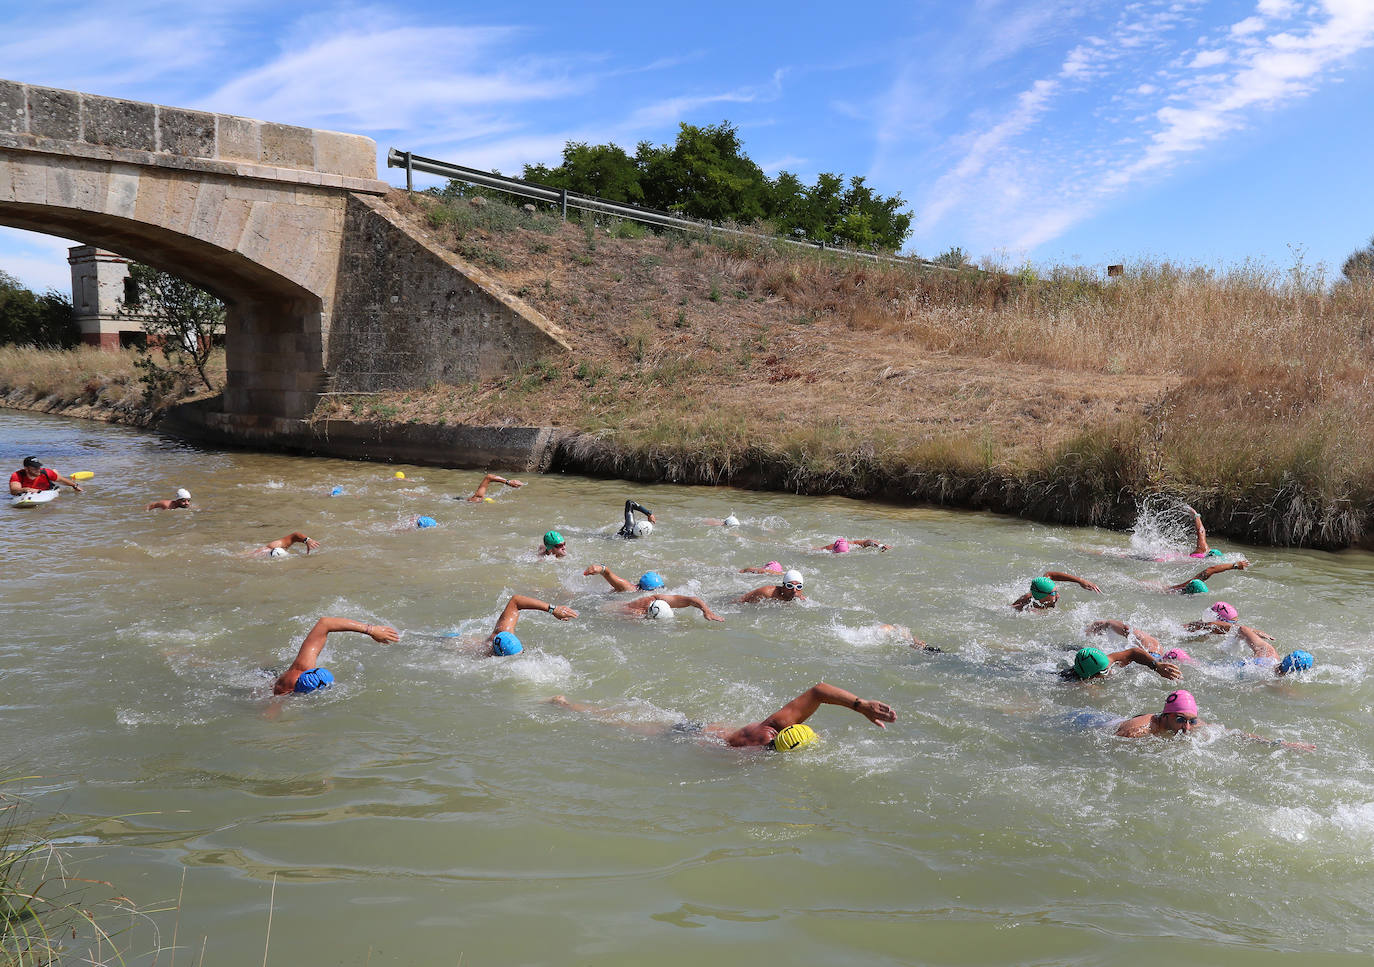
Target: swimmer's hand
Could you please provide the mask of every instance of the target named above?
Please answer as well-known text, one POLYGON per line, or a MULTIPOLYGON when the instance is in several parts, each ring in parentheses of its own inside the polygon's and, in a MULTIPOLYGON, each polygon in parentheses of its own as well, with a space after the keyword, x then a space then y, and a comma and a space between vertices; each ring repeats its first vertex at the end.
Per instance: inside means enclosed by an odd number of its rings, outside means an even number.
POLYGON ((1245 559, 1232 563, 1232 569, 1247 570, 1251 563, 1245 559))
POLYGON ((567 606, 558 606, 550 613, 559 620, 566 621, 578 617, 578 612, 567 606))
POLYGON ((877 701, 860 699, 854 709, 879 727, 886 728, 887 723, 895 722, 896 718, 895 711, 885 703, 877 701))
POLYGON ((387 626, 375 625, 368 625, 365 632, 375 641, 379 643, 396 643, 399 639, 399 632, 395 629, 387 626))
POLYGON ((724 619, 703 605, 702 610, 703 615, 707 620, 723 622, 724 619))
POLYGON ((525 483, 514 479, 510 479, 506 481, 507 486, 514 488, 524 487, 525 483))
POLYGON ((889 550, 891 546, 884 544, 880 543, 877 545, 880 552, 885 552, 889 550))
POLYGON ((305 541, 306 551, 307 555, 313 550, 318 549, 320 546, 319 542, 307 537, 305 541))
POLYGON ((592 576, 600 574, 605 570, 604 565, 594 564, 587 567, 583 572, 583 576, 592 576))
POLYGON ((658 523, 654 514, 651 513, 647 515, 647 520, 651 523, 658 523))
POLYGON ((1170 662, 1161 661, 1156 663, 1154 670, 1163 677, 1170 680, 1176 680, 1181 679, 1182 675, 1181 671, 1177 664, 1170 662))
POLYGON ((1316 751, 1317 747, 1313 744, 1293 742, 1281 742, 1282 747, 1297 749, 1305 751, 1316 751))
POLYGON ((1102 593, 1100 587, 1093 582, 1085 580, 1081 581, 1081 586, 1086 590, 1096 593, 1102 593))

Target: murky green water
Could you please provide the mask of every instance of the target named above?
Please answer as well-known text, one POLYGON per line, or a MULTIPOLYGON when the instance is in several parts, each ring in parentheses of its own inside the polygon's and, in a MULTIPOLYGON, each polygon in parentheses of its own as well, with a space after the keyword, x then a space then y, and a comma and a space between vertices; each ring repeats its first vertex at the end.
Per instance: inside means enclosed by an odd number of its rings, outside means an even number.
POLYGON ((1206 601, 1158 594, 1141 581, 1181 581, 1197 564, 1145 562, 1101 553, 1128 550, 1129 535, 1049 527, 985 515, 704 488, 645 487, 543 475, 483 506, 463 503, 478 474, 407 466, 404 484, 379 465, 198 449, 118 428, 0 410, 0 439, 10 471, 31 451, 62 471, 94 470, 87 492, 29 511, 1 509, 0 724, 9 740, 4 772, 44 776, 27 786, 39 809, 89 818, 90 844, 72 846, 69 863, 147 906, 184 894, 181 913, 157 916, 166 944, 175 925, 183 961, 216 964, 261 963, 275 875, 269 963, 411 964, 990 963, 1135 964, 1162 957, 1214 964, 1363 962, 1374 943, 1374 783, 1371 779, 1370 555, 1243 549, 1255 567, 1219 577, 1206 601), (1064 725, 1075 709, 1125 715, 1158 710, 1170 685, 1136 667, 1098 687, 1062 685, 1052 676, 1097 617, 1123 617, 1203 659, 1184 673, 1208 721, 1320 746, 1316 753, 1276 750, 1214 731, 1183 742, 1128 741, 1064 725), (786 757, 638 734, 545 704, 555 694, 611 706, 633 721, 758 720, 819 679, 892 703, 900 721, 883 732, 845 709, 825 708, 813 719, 824 744, 786 757), (1241 677, 1234 642, 1183 638, 1181 627, 1220 597, 1240 607, 1243 620, 1317 654, 1318 670, 1296 684, 1241 677), (340 684, 269 714, 267 667, 284 667, 317 615, 390 623, 406 632, 396 646, 336 634, 324 656, 340 684), (727 620, 708 624, 692 611, 667 624, 623 618, 602 579, 580 576, 590 562, 633 576, 652 566, 679 592, 700 595, 727 620), (474 659, 443 634, 488 631, 507 596, 522 591, 580 610, 574 623, 527 612, 518 628, 528 650, 516 659, 474 659), (766 580, 735 572, 775 558, 805 571, 810 604, 739 606, 732 599, 766 580), (1098 580, 1102 598, 1069 588, 1058 613, 1018 617, 1006 604, 1049 566, 1098 580), (626 495, 655 509, 661 524, 646 542, 611 539, 626 495), (294 529, 322 541, 320 552, 272 561, 241 553, 294 529), (895 549, 835 556, 809 550, 838 536, 882 538, 895 549), (536 560, 535 543, 552 526, 569 538, 568 560, 536 560), (195 511, 144 513, 143 504, 186 486, 195 511), (918 653, 880 625, 905 624, 945 653, 918 653), (701 523, 734 510, 744 524, 730 533, 701 523), (440 520, 432 531, 394 529, 417 513, 440 520))

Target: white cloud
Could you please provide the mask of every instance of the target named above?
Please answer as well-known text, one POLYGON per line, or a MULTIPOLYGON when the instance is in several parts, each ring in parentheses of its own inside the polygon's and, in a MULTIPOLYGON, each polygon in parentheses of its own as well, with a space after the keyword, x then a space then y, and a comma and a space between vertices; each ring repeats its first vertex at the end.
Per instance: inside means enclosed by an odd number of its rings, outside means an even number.
POLYGON ((1201 69, 1216 66, 1227 62, 1230 58, 1230 54, 1224 50, 1218 49, 1216 50, 1202 51, 1198 52, 1188 66, 1192 69, 1201 69))
POLYGON ((1264 28, 1264 20, 1260 17, 1250 17, 1237 22, 1231 26, 1230 31, 1232 35, 1239 37, 1258 32, 1264 28))

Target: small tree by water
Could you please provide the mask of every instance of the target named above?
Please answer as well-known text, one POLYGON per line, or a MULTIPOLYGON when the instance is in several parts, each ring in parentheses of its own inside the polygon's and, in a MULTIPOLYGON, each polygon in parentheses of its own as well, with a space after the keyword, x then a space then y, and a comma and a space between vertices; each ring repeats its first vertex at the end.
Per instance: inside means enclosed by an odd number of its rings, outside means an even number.
POLYGON ((120 315, 140 317, 147 340, 135 365, 141 370, 140 380, 145 384, 145 396, 150 402, 174 395, 178 382, 188 386, 198 379, 211 393, 217 389, 207 373, 207 366, 217 338, 224 330, 225 305, 208 292, 174 275, 140 264, 133 264, 130 270, 132 299, 119 301, 120 315))

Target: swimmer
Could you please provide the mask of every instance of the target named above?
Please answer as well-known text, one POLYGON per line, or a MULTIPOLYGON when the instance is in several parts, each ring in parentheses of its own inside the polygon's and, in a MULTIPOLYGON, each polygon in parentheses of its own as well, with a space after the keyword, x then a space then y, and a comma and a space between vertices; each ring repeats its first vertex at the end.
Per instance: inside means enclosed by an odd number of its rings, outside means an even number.
POLYGON ((1217 574, 1232 570, 1246 570, 1249 566, 1249 562, 1243 559, 1236 562, 1209 566, 1192 578, 1169 587, 1165 589, 1167 593, 1179 593, 1187 595, 1209 592, 1209 588, 1205 581, 1217 574))
MULTIPOLYGON (((1196 701, 1189 691, 1180 689, 1168 695, 1162 711, 1158 713, 1144 713, 1125 720, 1114 730, 1117 736, 1129 738, 1152 736, 1171 739, 1180 733, 1188 736, 1194 727, 1205 726, 1209 724, 1200 720, 1196 701)), ((1250 733, 1222 727, 1225 731, 1266 744, 1312 751, 1316 746, 1306 743, 1296 743, 1269 739, 1250 733)))
POLYGON ((738 573, 757 574, 775 573, 780 574, 784 572, 784 569, 780 562, 775 561, 771 561, 763 565, 753 566, 740 569, 738 573))
POLYGON ((857 695, 821 681, 801 694, 764 720, 741 727, 720 723, 684 722, 665 728, 661 725, 625 721, 606 708, 571 702, 562 695, 556 696, 549 703, 574 711, 588 713, 606 721, 642 732, 669 736, 688 735, 713 739, 731 747, 769 747, 779 751, 800 747, 818 741, 815 732, 803 724, 824 704, 851 708, 882 729, 896 720, 895 710, 883 702, 860 699, 857 695))
POLYGON ((191 507, 192 503, 191 496, 188 490, 182 488, 177 490, 175 498, 160 500, 149 503, 145 509, 149 511, 169 509, 186 509, 191 507))
POLYGON ((543 535, 541 548, 538 553, 539 557, 551 556, 560 559, 566 556, 566 542, 560 533, 555 530, 550 530, 543 535))
POLYGON ((1193 523, 1196 537, 1194 550, 1189 556, 1193 558, 1204 558, 1210 556, 1222 556, 1222 552, 1210 547, 1207 541, 1205 528, 1200 515, 1194 511, 1193 523))
POLYGON ((404 522, 393 527, 392 530, 397 531, 415 529, 426 529, 438 527, 438 521, 429 516, 420 515, 410 517, 404 522))
POLYGON ((55 489, 55 485, 60 484, 71 487, 75 493, 82 493, 83 489, 80 485, 51 468, 46 468, 36 456, 29 456, 24 459, 20 469, 12 473, 9 482, 9 492, 13 497, 26 492, 36 492, 55 489))
POLYGON ((732 528, 740 526, 740 522, 733 512, 723 519, 708 518, 703 520, 707 526, 719 526, 727 528, 732 528))
POLYGON ((628 539, 632 539, 647 535, 652 529, 652 525, 657 522, 654 514, 646 508, 631 499, 627 499, 625 503, 623 524, 616 536, 628 539), (646 522, 636 522, 633 515, 637 512, 646 516, 646 522))
POLYGON ((1100 620, 1087 625, 1086 634, 1093 635, 1108 630, 1128 639, 1134 637, 1141 645, 1109 653, 1091 646, 1080 649, 1075 655, 1072 668, 1059 673, 1064 680, 1080 681, 1105 677, 1115 669, 1134 663, 1143 665, 1166 679, 1176 680, 1182 677, 1180 668, 1171 661, 1158 660, 1155 656, 1162 649, 1157 639, 1145 632, 1130 627, 1123 622, 1114 620, 1100 620))
POLYGON ((593 564, 584 570, 583 575, 587 576, 602 575, 615 593, 635 590, 648 591, 653 591, 663 587, 666 582, 656 571, 647 571, 634 583, 615 574, 605 565, 593 564))
POLYGON ((802 594, 803 578, 802 573, 794 569, 785 573, 781 584, 760 587, 748 592, 738 599, 740 603, 755 603, 766 600, 774 600, 786 602, 796 600, 806 600, 806 595, 802 594))
POLYGON ((1226 622, 1196 623, 1227 626, 1225 630, 1213 630, 1213 633, 1226 633, 1231 630, 1251 649, 1252 656, 1241 663, 1271 668, 1277 677, 1309 671, 1315 664, 1313 656, 1307 651, 1300 649, 1294 650, 1281 659, 1277 651, 1271 643, 1274 639, 1255 629, 1238 624, 1232 625, 1226 622))
POLYGON ((662 601, 674 610, 683 608, 692 607, 700 610, 707 620, 724 622, 723 618, 716 614, 699 598, 692 596, 655 594, 626 603, 622 608, 627 612, 647 616, 654 601, 662 601))
POLYGON ((910 647, 932 653, 942 653, 942 649, 937 646, 930 645, 919 639, 905 626, 890 624, 882 624, 877 627, 880 632, 887 634, 892 634, 904 639, 909 639, 910 647))
POLYGON ((1184 627, 1186 631, 1195 633, 1200 632, 1223 635, 1243 630, 1268 642, 1275 642, 1274 637, 1258 629, 1238 624, 1239 613, 1233 606, 1226 602, 1215 602, 1210 609, 1216 618, 1191 622, 1184 627))
POLYGON ((1044 575, 1033 579, 1030 584, 1030 591, 1010 604, 1017 611, 1031 610, 1035 611, 1056 607, 1059 597, 1059 593, 1055 585, 1056 581, 1074 583, 1089 591, 1100 594, 1101 590, 1094 582, 1064 572, 1047 571, 1044 575))
POLYGON ((273 684, 273 695, 281 695, 292 692, 306 693, 334 682, 333 675, 326 669, 317 667, 318 657, 327 640, 329 634, 337 632, 349 632, 366 634, 379 643, 393 643, 399 640, 399 633, 392 627, 368 624, 350 619, 333 617, 321 617, 307 635, 290 667, 273 684))
POLYGON ((307 556, 311 551, 319 548, 319 543, 300 532, 293 532, 281 538, 269 542, 253 551, 255 555, 270 555, 274 557, 285 556, 291 547, 298 543, 305 544, 307 556))
POLYGON ((836 554, 847 553, 854 547, 876 547, 882 552, 889 550, 890 546, 871 539, 848 539, 840 537, 828 545, 811 549, 829 551, 836 554))
POLYGON ((562 622, 578 617, 578 612, 566 606, 556 606, 525 595, 514 595, 509 600, 498 618, 493 631, 482 643, 490 648, 490 654, 497 656, 510 656, 520 653, 523 649, 522 641, 513 633, 519 618, 519 612, 525 610, 546 611, 562 622))
POLYGON ((490 473, 485 475, 483 479, 473 494, 466 498, 466 502, 481 502, 487 499, 487 489, 493 483, 499 483, 512 488, 524 487, 524 483, 513 479, 509 479, 490 473))

